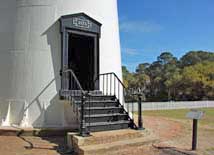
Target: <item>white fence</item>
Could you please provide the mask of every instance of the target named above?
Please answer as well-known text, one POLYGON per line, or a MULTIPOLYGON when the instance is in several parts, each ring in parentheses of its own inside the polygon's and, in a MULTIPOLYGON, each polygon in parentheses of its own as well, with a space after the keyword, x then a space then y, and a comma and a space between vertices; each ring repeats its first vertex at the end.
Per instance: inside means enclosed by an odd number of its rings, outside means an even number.
MULTIPOLYGON (((162 110, 179 109, 188 109, 201 108, 205 108, 214 107, 214 101, 181 101, 177 102, 174 101, 170 102, 142 102, 142 109, 143 111, 148 110, 162 110)), ((135 112, 136 111, 138 110, 138 103, 134 102, 133 105, 132 104, 133 103, 126 103, 126 106, 129 105, 129 109, 132 109, 132 107, 133 106, 135 112)))

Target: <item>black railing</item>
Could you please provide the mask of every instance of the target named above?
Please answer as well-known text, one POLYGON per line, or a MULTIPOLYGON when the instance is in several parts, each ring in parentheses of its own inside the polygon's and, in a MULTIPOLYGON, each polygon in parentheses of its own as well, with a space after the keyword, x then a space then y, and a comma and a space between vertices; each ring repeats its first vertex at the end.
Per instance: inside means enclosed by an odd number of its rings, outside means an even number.
POLYGON ((114 72, 111 72, 109 73, 98 74, 100 75, 95 79, 95 84, 98 80, 100 84, 100 90, 102 91, 103 95, 106 95, 115 96, 123 107, 129 116, 134 125, 134 107, 133 102, 130 104, 125 102, 125 96, 128 95, 128 91, 126 87, 120 79, 114 72))
MULTIPOLYGON (((80 106, 75 104, 73 105, 77 108, 76 112, 79 119, 80 125, 79 129, 80 133, 80 135, 84 137, 89 135, 90 131, 89 132, 89 128, 87 128, 85 117, 85 110, 86 98, 87 100, 87 104, 88 104, 87 108, 89 108, 88 115, 91 113, 90 110, 90 101, 93 97, 94 96, 88 92, 90 91, 84 91, 78 79, 72 69, 68 69, 60 72, 63 79, 62 81, 67 82, 67 85, 64 84, 65 88, 64 86, 60 91, 60 96, 63 97, 68 100, 72 103, 76 100, 73 98, 77 96, 81 97, 80 106), (80 108, 80 117, 79 114, 79 106, 80 108)), ((126 95, 130 95, 128 90, 121 80, 118 77, 115 73, 111 72, 112 73, 107 73, 101 74, 95 79, 94 83, 100 82, 100 91, 102 91, 103 95, 111 96, 115 96, 118 101, 120 104, 124 109, 128 115, 131 122, 130 124, 132 128, 137 128, 135 124, 134 123, 134 103, 126 103, 125 98, 126 95)), ((89 116, 89 121, 88 119, 87 123, 90 127, 90 116, 89 116)))
MULTIPOLYGON (((69 100, 71 102, 75 100, 73 98, 77 96, 78 95, 80 95, 81 99, 80 112, 80 127, 79 126, 80 135, 84 137, 89 135, 89 132, 86 126, 85 117, 84 115, 85 111, 85 107, 86 99, 90 94, 86 91, 84 91, 78 79, 72 69, 69 69, 65 70, 60 72, 62 73, 60 73, 63 79, 63 81, 68 81, 69 87, 63 88, 65 89, 60 90, 60 96, 62 96, 69 100)), ((78 114, 79 110, 78 111, 79 106, 77 106, 77 111, 76 109, 77 117, 79 116, 78 114)), ((90 103, 89 104, 90 106, 90 103)))

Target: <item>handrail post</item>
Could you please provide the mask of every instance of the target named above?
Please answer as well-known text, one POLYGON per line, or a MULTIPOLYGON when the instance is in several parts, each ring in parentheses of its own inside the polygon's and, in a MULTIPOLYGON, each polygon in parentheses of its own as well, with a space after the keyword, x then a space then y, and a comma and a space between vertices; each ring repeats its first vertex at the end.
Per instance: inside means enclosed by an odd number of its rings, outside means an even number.
POLYGON ((89 136, 89 131, 87 129, 84 115, 85 111, 85 106, 84 108, 86 101, 86 96, 83 92, 82 94, 81 105, 81 118, 80 122, 81 120, 80 125, 80 134, 82 137, 86 137, 89 136))
POLYGON ((142 95, 140 94, 138 94, 138 130, 144 130, 142 118, 142 95))

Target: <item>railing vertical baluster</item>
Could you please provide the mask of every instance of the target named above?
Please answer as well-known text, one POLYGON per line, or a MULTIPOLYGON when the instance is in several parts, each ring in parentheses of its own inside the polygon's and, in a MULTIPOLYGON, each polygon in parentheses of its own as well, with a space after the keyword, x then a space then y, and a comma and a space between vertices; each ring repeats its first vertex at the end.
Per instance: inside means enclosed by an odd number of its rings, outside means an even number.
POLYGON ((102 75, 103 77, 103 89, 102 87, 103 91, 103 95, 104 93, 104 83, 105 85, 104 81, 105 83, 104 79, 104 75, 102 75))
POLYGON ((112 74, 110 74, 110 95, 112 95, 112 74))
POLYGON ((108 74, 106 74, 106 81, 107 79, 106 86, 107 84, 106 89, 106 95, 108 95, 108 74))
POLYGON ((123 90, 124 94, 123 96, 125 96, 123 97, 124 101, 124 104, 125 102, 127 105, 128 114, 130 111, 130 107, 128 102, 126 103, 125 100, 125 98, 126 93, 124 89, 123 88, 124 92, 123 90))
MULTIPOLYGON (((120 98, 120 85, 119 84, 120 84, 118 80, 118 96, 119 101, 121 101, 120 98)), ((123 103, 122 102, 122 104, 123 104, 123 103)))
POLYGON ((106 95, 113 95, 117 98, 120 103, 125 109, 125 111, 129 114, 133 113, 132 114, 132 116, 128 118, 130 118, 131 119, 133 127, 134 127, 134 121, 133 123, 134 117, 134 104, 133 102, 129 104, 125 104, 126 100, 125 99, 126 94, 130 92, 126 92, 126 87, 118 77, 115 73, 111 72, 112 73, 108 73, 100 74, 99 77, 95 80, 99 80, 103 75, 103 85, 102 90, 103 88, 103 94, 106 95))
POLYGON ((114 75, 114 94, 116 97, 116 77, 114 75))
POLYGON ((71 89, 76 89, 76 85, 74 79, 75 78, 71 78, 71 84, 72 82, 71 87, 71 89))

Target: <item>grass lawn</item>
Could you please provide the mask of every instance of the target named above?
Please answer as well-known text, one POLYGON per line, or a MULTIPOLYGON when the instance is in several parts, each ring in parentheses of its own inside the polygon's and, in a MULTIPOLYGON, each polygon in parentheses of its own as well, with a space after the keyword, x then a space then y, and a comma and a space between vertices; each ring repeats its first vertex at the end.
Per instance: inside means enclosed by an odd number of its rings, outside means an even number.
MULTIPOLYGON (((180 109, 178 110, 165 110, 149 111, 145 111, 144 110, 143 115, 148 116, 158 116, 156 117, 160 116, 169 118, 178 119, 187 120, 186 116, 187 112, 191 111, 188 109, 180 109)), ((205 114, 201 121, 200 119, 200 124, 205 125, 209 125, 210 127, 214 127, 214 108, 201 108, 200 110, 204 111, 205 113, 205 114)))

